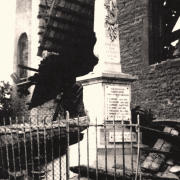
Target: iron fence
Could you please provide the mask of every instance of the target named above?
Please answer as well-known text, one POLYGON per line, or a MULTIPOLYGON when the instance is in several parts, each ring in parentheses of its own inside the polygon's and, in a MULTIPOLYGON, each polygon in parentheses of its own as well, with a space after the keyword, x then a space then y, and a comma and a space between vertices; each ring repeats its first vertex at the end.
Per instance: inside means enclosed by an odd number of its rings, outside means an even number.
POLYGON ((140 132, 139 119, 137 124, 127 123, 123 121, 118 123, 114 120, 110 124, 105 121, 101 124, 96 123, 90 123, 87 117, 79 117, 76 119, 70 119, 67 111, 66 119, 62 120, 59 116, 59 120, 48 123, 37 120, 36 124, 32 123, 32 118, 31 116, 27 122, 23 116, 20 124, 19 118, 9 118, 10 125, 6 125, 6 120, 3 118, 4 125, 0 127, 0 179, 16 179, 14 180, 23 179, 23 180, 30 179, 60 180, 77 179, 84 177, 87 179, 123 179, 134 179, 141 178, 140 157, 140 132), (107 126, 113 128, 113 152, 114 166, 113 170, 108 168, 108 151, 107 126), (103 168, 99 167, 98 152, 98 147, 99 141, 98 136, 99 128, 103 128, 104 132, 104 157, 105 163, 103 168), (129 126, 130 132, 130 154, 131 168, 127 170, 125 162, 125 146, 124 128, 129 126), (117 150, 116 135, 118 128, 121 128, 122 140, 121 139, 122 149, 122 167, 119 171, 117 167, 117 150), (90 140, 92 135, 89 131, 92 126, 95 130, 95 166, 91 166, 90 162, 91 156, 91 144, 90 140), (137 154, 136 167, 134 167, 133 160, 133 143, 132 139, 133 127, 137 133, 137 148, 138 146, 137 154), (70 146, 77 143, 78 151, 77 166, 71 167, 70 161, 73 157, 72 156, 73 152, 70 153, 70 146), (81 141, 85 139, 82 134, 82 130, 86 131, 86 144, 87 164, 82 165, 81 160, 82 154, 85 153, 81 148, 81 141), (69 173, 75 173, 73 177, 69 173))

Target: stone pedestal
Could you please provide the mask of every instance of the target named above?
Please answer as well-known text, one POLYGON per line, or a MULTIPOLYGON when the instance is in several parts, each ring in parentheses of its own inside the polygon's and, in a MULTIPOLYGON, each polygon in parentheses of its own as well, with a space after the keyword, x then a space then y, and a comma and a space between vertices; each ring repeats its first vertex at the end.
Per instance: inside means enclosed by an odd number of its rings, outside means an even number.
MULTIPOLYGON (((83 87, 83 97, 84 105, 87 111, 90 118, 90 123, 96 124, 96 118, 98 126, 103 124, 106 120, 107 159, 108 159, 107 167, 111 169, 114 165, 114 139, 113 120, 115 120, 115 130, 116 154, 117 164, 122 164, 122 156, 123 152, 122 147, 122 127, 117 126, 123 122, 129 124, 131 117, 130 105, 131 99, 131 83, 137 79, 137 77, 121 73, 102 73, 101 75, 93 74, 93 73, 86 76, 78 78, 77 79, 78 82, 82 83, 83 87)), ((89 148, 90 166, 96 167, 96 146, 98 153, 98 161, 99 167, 105 168, 105 138, 104 127, 97 127, 97 147, 96 144, 96 127, 92 125, 89 129, 89 148)), ((131 168, 131 154, 130 131, 130 127, 124 127, 124 141, 125 163, 127 168, 131 168)), ((81 164, 87 164, 87 129, 84 132, 84 137, 80 144, 81 158, 81 164)), ((132 141, 137 144, 137 133, 133 132, 132 135, 132 141)), ((134 159, 136 158, 136 149, 133 149, 134 159)), ((75 165, 73 160, 70 166, 75 165)), ((72 147, 73 151, 70 151, 74 153, 74 148, 72 147)))
MULTIPOLYGON (((107 147, 110 153, 114 147, 113 142, 114 144, 113 129, 112 124, 114 119, 117 125, 124 121, 129 123, 131 116, 130 106, 131 98, 131 83, 137 79, 136 77, 129 75, 121 73, 117 74, 109 73, 102 73, 102 75, 100 76, 94 74, 90 74, 87 76, 82 77, 77 79, 78 82, 82 83, 83 87, 83 97, 84 105, 87 111, 90 118, 91 123, 95 123, 97 118, 97 124, 103 124, 106 120, 107 129, 106 131, 107 147)), ((97 134, 98 141, 98 145, 99 153, 103 155, 105 145, 104 138, 104 128, 98 127, 98 136, 97 134)), ((115 140, 117 144, 116 147, 120 149, 116 152, 122 155, 122 140, 121 136, 122 128, 115 127, 116 136, 115 140)), ((129 128, 124 127, 125 137, 125 148, 130 148, 130 132, 129 128)), ((133 141, 136 142, 136 133, 133 133, 132 138, 133 141)), ((129 154, 131 150, 127 150, 129 154)))
POLYGON ((85 106, 86 109, 89 113, 90 118, 92 123, 95 123, 95 120, 97 116, 97 121, 99 124, 104 123, 104 120, 112 122, 114 118, 119 121, 124 120, 130 120, 131 118, 130 104, 131 100, 131 86, 130 84, 137 79, 137 77, 121 73, 117 74, 113 73, 102 73, 102 75, 90 74, 89 75, 78 78, 77 79, 78 82, 82 83, 83 87, 83 99, 85 106))

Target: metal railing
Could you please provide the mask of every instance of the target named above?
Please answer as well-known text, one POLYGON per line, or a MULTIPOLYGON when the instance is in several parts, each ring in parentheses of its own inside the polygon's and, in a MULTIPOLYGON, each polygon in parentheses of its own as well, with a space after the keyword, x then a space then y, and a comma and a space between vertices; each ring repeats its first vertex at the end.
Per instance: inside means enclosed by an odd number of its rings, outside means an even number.
POLYGON ((3 118, 4 126, 0 126, 0 179, 34 179, 56 180, 54 179, 66 180, 70 179, 70 171, 76 173, 79 180, 81 176, 85 176, 88 179, 109 179, 109 177, 116 179, 134 179, 141 178, 140 157, 140 132, 139 119, 137 124, 131 124, 133 123, 125 124, 123 120, 117 124, 115 120, 111 123, 104 122, 103 124, 97 124, 97 119, 95 124, 89 122, 88 119, 80 117, 71 123, 71 118, 70 120, 68 111, 65 121, 60 120, 47 124, 44 122, 38 122, 33 124, 30 117, 28 121, 23 117, 20 124, 19 118, 9 118, 10 125, 6 125, 5 119, 3 118), (108 169, 108 151, 107 126, 113 129, 114 140, 113 144, 114 154, 114 169, 108 169), (98 139, 98 128, 103 128, 104 132, 104 155, 105 161, 104 168, 98 166, 98 148, 99 144, 98 139), (124 128, 129 126, 130 132, 130 143, 131 168, 126 171, 125 156, 125 151, 124 128), (121 128, 122 136, 122 170, 117 169, 117 152, 116 133, 119 127, 121 128), (95 127, 95 166, 91 166, 90 161, 90 141, 91 135, 88 129, 92 127, 95 127), (81 137, 81 130, 86 130, 86 136, 87 165, 81 164, 81 156, 84 152, 81 149, 81 141, 85 139, 81 137), (78 161, 76 167, 70 167, 71 154, 70 151, 70 146, 77 143, 78 149, 78 161), (133 143, 132 139, 133 127, 137 133, 137 144, 138 148, 137 153, 137 161, 136 172, 133 162, 133 143))

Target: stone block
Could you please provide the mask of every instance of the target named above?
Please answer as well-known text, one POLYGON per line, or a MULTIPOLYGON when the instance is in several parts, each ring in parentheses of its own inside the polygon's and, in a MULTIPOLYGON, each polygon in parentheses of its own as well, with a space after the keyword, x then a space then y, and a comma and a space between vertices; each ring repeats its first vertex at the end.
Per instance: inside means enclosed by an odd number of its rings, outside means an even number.
POLYGON ((175 59, 173 60, 171 60, 167 61, 167 68, 171 68, 178 67, 180 66, 180 59, 176 59, 178 60, 175 59))

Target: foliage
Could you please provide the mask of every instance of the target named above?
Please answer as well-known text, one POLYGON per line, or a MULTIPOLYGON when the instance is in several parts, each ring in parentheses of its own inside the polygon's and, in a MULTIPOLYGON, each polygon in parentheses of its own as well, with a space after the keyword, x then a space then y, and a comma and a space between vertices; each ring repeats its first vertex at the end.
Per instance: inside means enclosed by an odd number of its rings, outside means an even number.
POLYGON ((152 109, 148 109, 148 110, 139 106, 137 106, 131 110, 132 114, 132 123, 136 124, 137 122, 137 115, 139 115, 140 123, 140 125, 145 126, 146 126, 155 119, 153 116, 153 114, 151 110, 152 109))
POLYGON ((7 82, 1 81, 0 84, 0 117, 2 117, 11 116, 12 114, 11 95, 12 97, 12 86, 8 83, 10 82, 5 83, 7 82))
MULTIPOLYGON (((131 110, 132 114, 132 122, 133 124, 137 124, 137 117, 139 114, 139 122, 141 127, 143 126, 146 127, 151 127, 152 121, 156 119, 155 117, 154 119, 153 113, 150 108, 149 110, 148 108, 148 110, 142 107, 138 106, 137 106, 131 110)), ((152 132, 151 131, 147 131, 146 129, 141 128, 142 135, 142 143, 150 146, 153 146, 154 144, 157 140, 156 134, 152 134, 152 132)), ((134 129, 133 129, 134 131, 136 130, 134 129)))

